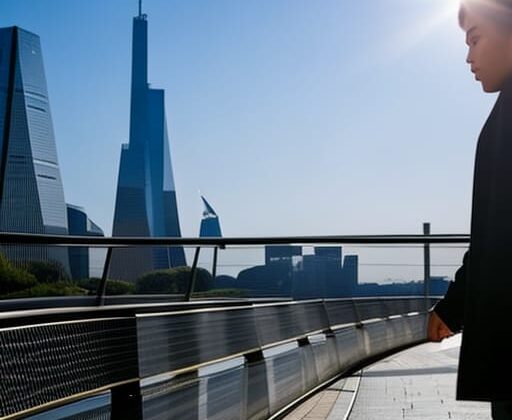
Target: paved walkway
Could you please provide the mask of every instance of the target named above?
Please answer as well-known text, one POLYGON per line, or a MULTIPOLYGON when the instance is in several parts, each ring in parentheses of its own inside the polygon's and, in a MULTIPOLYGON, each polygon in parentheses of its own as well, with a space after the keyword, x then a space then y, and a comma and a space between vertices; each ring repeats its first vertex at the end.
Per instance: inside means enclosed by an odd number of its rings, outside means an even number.
POLYGON ((395 354, 367 368, 350 378, 345 378, 309 399, 284 418, 288 420, 395 420, 406 419, 437 420, 449 419, 456 420, 490 420, 490 405, 486 403, 455 401, 455 392, 458 354, 460 347, 460 334, 439 344, 429 343, 395 354))

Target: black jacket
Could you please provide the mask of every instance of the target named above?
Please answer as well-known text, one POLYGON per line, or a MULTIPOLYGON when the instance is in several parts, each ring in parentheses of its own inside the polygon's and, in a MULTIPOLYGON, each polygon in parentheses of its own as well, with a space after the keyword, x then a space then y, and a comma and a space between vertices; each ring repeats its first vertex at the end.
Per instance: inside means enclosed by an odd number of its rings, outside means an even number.
POLYGON ((478 141, 475 164, 470 245, 462 266, 458 271, 444 298, 436 305, 434 310, 454 332, 463 330, 457 388, 457 399, 493 401, 504 400, 512 401, 512 336, 512 136, 512 77, 504 86, 488 119, 483 128, 478 141))

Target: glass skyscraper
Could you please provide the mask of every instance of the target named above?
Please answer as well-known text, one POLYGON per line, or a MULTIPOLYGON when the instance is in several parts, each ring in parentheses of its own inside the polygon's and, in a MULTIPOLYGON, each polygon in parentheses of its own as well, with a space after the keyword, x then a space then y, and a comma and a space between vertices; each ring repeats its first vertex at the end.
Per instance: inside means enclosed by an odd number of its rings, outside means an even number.
MULTIPOLYGON (((181 236, 167 131, 163 90, 148 88, 147 32, 148 28, 147 16, 139 12, 133 23, 131 102, 130 115, 130 134, 129 143, 122 146, 113 228, 113 236, 177 237, 181 236)), ((161 248, 142 248, 118 249, 113 251, 110 273, 110 278, 116 279, 133 280, 148 271, 186 265, 185 255, 182 247, 161 248)))
POLYGON ((205 198, 201 196, 204 206, 203 216, 200 227, 200 237, 222 237, 219 219, 217 214, 205 198))
MULTIPOLYGON (((16 27, 0 28, 0 231, 48 234, 68 234, 68 229, 65 200, 58 162, 40 41, 37 35, 16 27)), ((17 262, 33 260, 56 260, 69 272, 68 252, 65 248, 19 245, 1 249, 9 258, 17 262)))
MULTIPOLYGON (((104 236, 102 229, 92 221, 82 207, 67 204, 67 212, 69 231, 69 235, 80 236, 104 236)), ((69 256, 71 275, 74 280, 86 279, 90 277, 90 253, 96 254, 98 250, 94 248, 90 249, 86 247, 69 247, 69 256)))

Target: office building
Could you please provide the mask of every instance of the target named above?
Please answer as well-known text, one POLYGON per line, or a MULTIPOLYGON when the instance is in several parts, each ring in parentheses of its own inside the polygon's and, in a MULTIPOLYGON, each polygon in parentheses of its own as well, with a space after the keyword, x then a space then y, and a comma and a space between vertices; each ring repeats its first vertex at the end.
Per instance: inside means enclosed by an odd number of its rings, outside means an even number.
POLYGON ((204 206, 203 217, 201 222, 200 231, 200 237, 222 237, 221 229, 218 215, 217 214, 205 198, 202 195, 201 197, 204 206))
MULTIPOLYGON (((147 17, 139 8, 139 15, 133 19, 132 69, 129 144, 122 145, 112 236, 145 237, 180 237, 181 235, 167 130, 163 90, 150 88, 148 84, 148 26, 147 17)), ((113 251, 110 275, 113 279, 133 280, 148 271, 186 265, 185 253, 182 247, 141 247, 113 251)))
MULTIPOLYGON (((65 200, 58 160, 40 41, 37 35, 17 27, 0 28, 0 231, 26 233, 67 235, 68 229, 65 200)), ((19 246, 2 247, 2 251, 15 263, 20 264, 31 260, 56 261, 61 264, 64 270, 69 272, 68 249, 55 247, 19 245, 19 246)))
MULTIPOLYGON (((102 229, 89 219, 88 215, 83 208, 69 204, 67 204, 67 211, 69 234, 75 236, 104 236, 102 229)), ((72 278, 77 280, 90 278, 90 252, 94 253, 94 249, 89 250, 89 247, 69 247, 69 253, 70 269, 72 278)))

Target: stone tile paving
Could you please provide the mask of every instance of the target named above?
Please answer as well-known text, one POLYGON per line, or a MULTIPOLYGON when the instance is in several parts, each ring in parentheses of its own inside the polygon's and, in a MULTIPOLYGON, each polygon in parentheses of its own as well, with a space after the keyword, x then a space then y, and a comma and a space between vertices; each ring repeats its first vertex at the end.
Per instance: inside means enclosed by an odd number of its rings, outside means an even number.
POLYGON ((290 413, 283 418, 286 420, 323 420, 327 419, 329 415, 337 411, 342 413, 341 418, 346 414, 351 399, 354 394, 354 387, 352 378, 344 378, 320 392, 314 395, 303 403, 290 413))
POLYGON ((455 390, 458 356, 460 345, 460 336, 456 336, 439 344, 429 343, 398 353, 364 369, 360 383, 357 375, 340 381, 312 397, 284 418, 287 420, 398 420, 402 419, 441 420, 491 420, 489 403, 455 401, 455 390), (348 411, 356 390, 355 400, 350 415, 346 417, 348 411))
POLYGON ((490 404, 486 403, 459 401, 455 401, 455 392, 460 336, 456 336, 447 340, 440 344, 430 343, 419 346, 394 355, 364 370, 363 376, 349 420, 369 420, 373 419, 386 420, 412 419, 431 420, 441 420, 445 419, 460 420, 472 419, 485 420, 491 420, 490 404))

